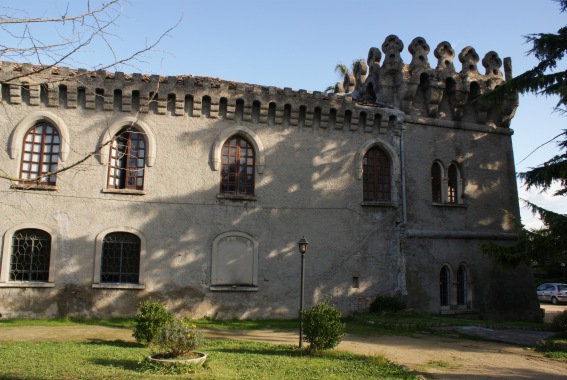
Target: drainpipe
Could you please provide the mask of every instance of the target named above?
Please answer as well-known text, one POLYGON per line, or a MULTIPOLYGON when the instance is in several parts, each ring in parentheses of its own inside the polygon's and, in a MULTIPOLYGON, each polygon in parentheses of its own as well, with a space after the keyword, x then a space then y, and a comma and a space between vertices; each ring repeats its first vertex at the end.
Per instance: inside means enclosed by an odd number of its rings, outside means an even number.
POLYGON ((404 132, 406 128, 405 124, 402 124, 402 129, 400 135, 400 146, 401 168, 401 181, 402 203, 402 226, 406 226, 407 222, 407 211, 406 198, 405 169, 405 155, 404 136, 404 132))

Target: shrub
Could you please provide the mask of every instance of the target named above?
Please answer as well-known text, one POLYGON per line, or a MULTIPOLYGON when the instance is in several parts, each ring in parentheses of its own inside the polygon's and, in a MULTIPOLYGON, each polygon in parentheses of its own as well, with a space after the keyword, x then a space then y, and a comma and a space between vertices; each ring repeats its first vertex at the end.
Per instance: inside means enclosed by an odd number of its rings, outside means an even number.
POLYGON ((567 310, 566 310, 561 313, 555 316, 553 320, 553 329, 562 333, 567 333, 567 310))
POLYGON ((172 321, 167 323, 162 327, 154 338, 154 344, 160 348, 163 351, 173 357, 181 356, 195 350, 202 343, 203 337, 203 333, 193 324, 189 320, 175 319, 172 321))
POLYGON ((369 310, 372 313, 378 313, 391 312, 395 313, 401 311, 405 309, 405 304, 401 298, 393 295, 378 295, 371 304, 369 310))
POLYGON ((334 306, 330 304, 330 297, 325 297, 325 299, 314 306, 308 311, 303 313, 303 321, 304 327, 303 331, 304 339, 310 343, 309 349, 315 351, 331 349, 337 346, 341 341, 345 334, 346 324, 341 322, 341 314, 334 306))
POLYGON ((156 335, 162 327, 168 323, 172 322, 174 318, 172 314, 168 312, 163 304, 150 298, 149 299, 138 304, 138 310, 134 318, 135 322, 135 327, 133 332, 133 336, 138 343, 149 344, 153 341, 156 335))

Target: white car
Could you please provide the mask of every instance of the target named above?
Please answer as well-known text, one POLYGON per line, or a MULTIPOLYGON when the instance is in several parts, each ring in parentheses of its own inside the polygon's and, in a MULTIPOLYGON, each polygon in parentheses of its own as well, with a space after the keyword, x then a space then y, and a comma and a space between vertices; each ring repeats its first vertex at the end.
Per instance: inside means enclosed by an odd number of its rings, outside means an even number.
POLYGON ((557 304, 560 302, 567 302, 567 284, 559 283, 545 283, 538 286, 536 291, 538 296, 539 301, 547 301, 553 304, 557 304))

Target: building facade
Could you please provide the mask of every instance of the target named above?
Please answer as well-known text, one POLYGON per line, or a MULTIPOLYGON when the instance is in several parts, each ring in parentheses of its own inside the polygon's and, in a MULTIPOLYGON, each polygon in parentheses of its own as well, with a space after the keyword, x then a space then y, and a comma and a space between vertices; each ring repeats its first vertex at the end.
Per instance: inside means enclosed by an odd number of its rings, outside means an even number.
POLYGON ((133 316, 138 302, 151 296, 164 301, 172 312, 195 317, 236 318, 289 318, 297 316, 299 305, 300 256, 296 242, 304 235, 310 243, 305 258, 305 303, 307 308, 328 294, 343 313, 364 310, 377 294, 394 294, 404 297, 409 308, 435 313, 475 312, 490 318, 538 319, 539 311, 531 272, 528 266, 506 271, 480 252, 479 244, 488 240, 510 245, 518 236, 503 210, 519 215, 510 124, 517 105, 517 97, 497 106, 472 101, 512 76, 510 62, 489 51, 481 61, 486 73, 478 72, 479 55, 469 46, 458 55, 462 68, 455 69, 452 45, 442 41, 434 51, 437 65, 429 65, 429 45, 419 36, 408 47, 413 60, 407 65, 400 56, 404 45, 396 36, 388 36, 380 49, 370 48, 367 62, 359 62, 333 94, 246 84, 195 76, 161 77, 3 63, 0 72, 2 92, 0 168, 5 179, 0 182, 0 232, 3 236, 0 267, 0 312, 5 317, 46 316, 133 316))

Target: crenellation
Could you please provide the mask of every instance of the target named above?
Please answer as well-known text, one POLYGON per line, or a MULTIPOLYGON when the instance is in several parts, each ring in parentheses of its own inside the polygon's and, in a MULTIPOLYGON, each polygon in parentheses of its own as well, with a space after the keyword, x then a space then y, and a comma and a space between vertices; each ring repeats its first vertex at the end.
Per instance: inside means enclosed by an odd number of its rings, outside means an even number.
POLYGON ((502 72, 499 70, 502 66, 502 61, 499 57, 497 53, 493 51, 489 51, 482 60, 482 64, 485 69, 485 76, 493 78, 502 79, 502 72))
POLYGON ((39 106, 40 104, 40 85, 36 84, 37 85, 31 85, 30 83, 29 88, 29 105, 32 106, 39 106))
POLYGON ((46 82, 45 87, 47 90, 47 106, 51 108, 58 107, 59 107, 59 85, 56 83, 47 83, 46 82))
POLYGON ((66 108, 71 109, 75 109, 77 108, 78 100, 78 92, 77 88, 76 83, 71 82, 67 82, 66 104, 66 108))
POLYGON ((279 125, 277 126, 283 125, 284 121, 284 109, 282 108, 278 108, 276 107, 274 122, 274 125, 279 125))
POLYGON ((177 116, 181 116, 184 114, 185 104, 185 99, 181 97, 175 97, 174 104, 174 115, 177 116))
POLYGON ((303 127, 307 127, 310 128, 314 127, 314 112, 310 111, 312 110, 305 110, 304 118, 304 122, 303 127))
POLYGON ((93 110, 95 109, 96 95, 94 92, 87 88, 85 88, 85 109, 89 110, 93 110))
POLYGON ((252 104, 246 103, 245 102, 243 109, 242 121, 251 123, 252 121, 252 104))
POLYGON ((235 119, 236 107, 236 101, 232 99, 229 99, 227 104, 227 108, 226 119, 229 120, 233 120, 235 119))
POLYGON ((297 127, 299 123, 299 110, 296 108, 290 107, 289 124, 289 125, 293 127, 297 127))
POLYGON ((460 71, 461 76, 468 76, 480 73, 478 72, 477 66, 479 59, 479 57, 474 48, 470 46, 466 46, 461 52, 458 57, 462 65, 461 73, 460 71))
POLYGON ((103 107, 104 111, 113 111, 114 109, 114 98, 115 94, 113 90, 112 92, 107 95, 104 95, 104 92, 102 96, 103 103, 103 107), (112 94, 112 96, 109 95, 112 94))
POLYGON ((12 84, 8 84, 9 88, 9 99, 10 103, 15 104, 21 104, 21 86, 12 84))
POLYGON ((319 125, 319 128, 325 129, 329 127, 329 112, 323 113, 322 111, 321 114, 319 125))
POLYGON ((240 122, 251 123, 343 129, 368 133, 384 133, 382 120, 387 120, 391 110, 399 109, 409 115, 438 119, 470 122, 495 126, 508 125, 517 103, 514 99, 497 111, 487 104, 471 104, 474 97, 493 89, 503 81, 511 79, 511 65, 504 59, 504 76, 502 72, 502 61, 496 52, 487 52, 482 61, 486 74, 478 73, 478 55, 472 47, 467 47, 458 55, 463 67, 460 72, 456 72, 453 62, 456 53, 447 41, 439 43, 433 53, 437 60, 436 69, 430 66, 428 56, 431 49, 423 37, 417 37, 407 46, 413 60, 405 65, 400 55, 405 45, 396 35, 386 37, 381 49, 370 48, 367 61, 355 62, 354 73, 342 83, 347 93, 326 93, 301 89, 296 91, 288 87, 263 86, 188 75, 168 76, 117 73, 108 73, 103 70, 89 71, 82 69, 56 68, 40 72, 41 67, 28 64, 18 65, 2 61, 0 76, 2 81, 9 80, 17 71, 28 74, 15 79, 18 83, 10 83, 10 103, 19 104, 23 103, 21 86, 28 85, 30 98, 24 101, 31 106, 41 106, 39 82, 48 85, 42 100, 49 107, 75 108, 80 107, 101 112, 144 113, 150 112, 160 115, 223 118, 240 122), (59 83, 63 77, 66 91, 50 84, 51 77, 53 82, 59 83), (222 98, 229 100, 225 111, 219 102, 222 98), (270 116, 269 103, 276 104, 274 115, 270 116), (237 117, 237 98, 243 102, 237 117), (82 87, 85 92, 83 102, 80 93, 82 87), (365 103, 364 111, 358 106, 365 103), (151 100, 151 93, 155 93, 155 98, 151 100))

